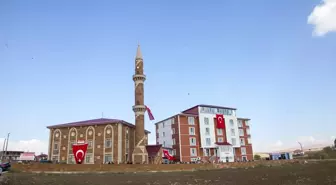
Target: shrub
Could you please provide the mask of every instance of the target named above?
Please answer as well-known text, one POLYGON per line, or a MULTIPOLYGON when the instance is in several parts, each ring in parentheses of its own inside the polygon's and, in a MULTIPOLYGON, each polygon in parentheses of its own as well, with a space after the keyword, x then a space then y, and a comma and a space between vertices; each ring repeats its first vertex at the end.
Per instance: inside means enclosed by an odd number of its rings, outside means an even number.
POLYGON ((261 158, 261 156, 257 154, 255 155, 254 156, 254 160, 260 160, 261 158))

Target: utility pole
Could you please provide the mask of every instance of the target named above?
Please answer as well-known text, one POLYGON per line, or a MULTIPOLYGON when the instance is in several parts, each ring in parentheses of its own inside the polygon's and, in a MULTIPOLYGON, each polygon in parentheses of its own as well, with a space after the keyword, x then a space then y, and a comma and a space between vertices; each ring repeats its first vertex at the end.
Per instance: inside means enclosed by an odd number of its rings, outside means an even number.
POLYGON ((8 142, 10 133, 8 133, 7 137, 6 146, 5 151, 6 149, 5 154, 5 158, 7 154, 8 142))
POLYGON ((301 149, 301 153, 304 154, 303 152, 303 148, 301 143, 298 141, 298 145, 299 144, 301 149))
POLYGON ((2 162, 4 155, 5 151, 6 141, 7 140, 5 137, 3 145, 2 154, 0 159, 2 162))

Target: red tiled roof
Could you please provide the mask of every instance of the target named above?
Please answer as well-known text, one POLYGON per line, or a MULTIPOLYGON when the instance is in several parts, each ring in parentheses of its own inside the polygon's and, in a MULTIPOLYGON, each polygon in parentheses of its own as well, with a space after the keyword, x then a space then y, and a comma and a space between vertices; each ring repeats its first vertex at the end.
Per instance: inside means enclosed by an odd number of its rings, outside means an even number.
MULTIPOLYGON (((62 124, 54 125, 46 127, 49 129, 54 128, 75 127, 82 126, 98 125, 101 125, 113 123, 121 123, 127 126, 135 128, 134 127, 136 126, 132 124, 122 120, 116 119, 99 118, 99 119, 86 120, 84 121, 73 122, 62 124)), ((150 133, 150 131, 146 130, 145 131, 146 133, 150 133)))
POLYGON ((146 148, 148 155, 148 157, 152 157, 156 156, 158 152, 159 152, 162 147, 162 145, 147 145, 146 148))
POLYGON ((231 146, 231 144, 227 142, 217 142, 214 144, 219 145, 224 145, 231 146))

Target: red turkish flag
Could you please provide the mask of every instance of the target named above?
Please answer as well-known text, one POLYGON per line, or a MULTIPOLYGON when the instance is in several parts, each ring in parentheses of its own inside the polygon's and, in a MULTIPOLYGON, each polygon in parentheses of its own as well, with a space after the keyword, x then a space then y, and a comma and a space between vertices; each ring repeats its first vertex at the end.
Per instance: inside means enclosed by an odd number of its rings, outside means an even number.
POLYGON ((222 114, 216 114, 217 126, 217 128, 221 129, 225 129, 225 120, 222 114))
POLYGON ((73 144, 72 148, 76 163, 79 164, 80 164, 84 161, 86 152, 87 150, 88 144, 86 143, 84 144, 73 144))
POLYGON ((175 158, 172 156, 171 156, 167 150, 163 150, 164 156, 167 157, 168 160, 173 161, 175 158))

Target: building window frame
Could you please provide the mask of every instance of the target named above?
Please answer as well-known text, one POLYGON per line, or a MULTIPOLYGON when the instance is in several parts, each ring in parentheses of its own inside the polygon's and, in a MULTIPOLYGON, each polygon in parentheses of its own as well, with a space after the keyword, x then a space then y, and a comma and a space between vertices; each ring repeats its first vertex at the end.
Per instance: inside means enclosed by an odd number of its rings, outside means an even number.
POLYGON ((195 127, 189 127, 189 135, 196 135, 195 131, 195 127))
POLYGON ((190 156, 194 157, 197 156, 197 149, 195 148, 190 148, 190 156))
POLYGON ((196 146, 197 144, 197 142, 196 137, 191 137, 190 136, 189 141, 190 146, 196 146))
POLYGON ((188 124, 191 125, 195 125, 195 118, 193 117, 188 117, 188 124))

